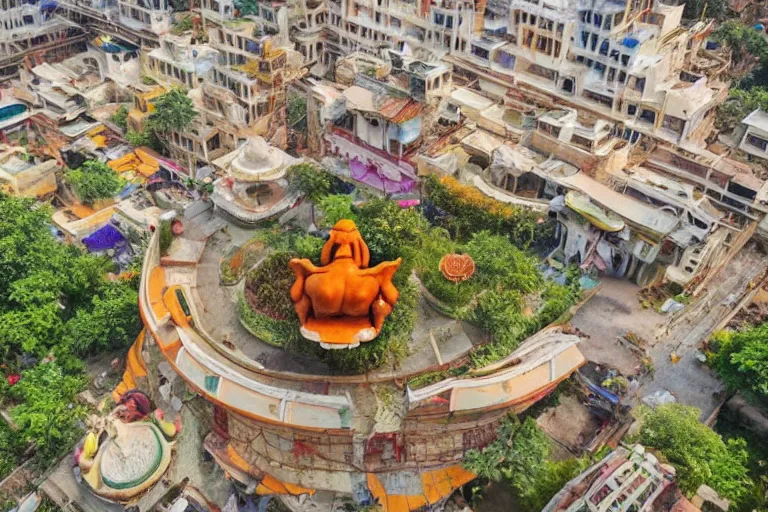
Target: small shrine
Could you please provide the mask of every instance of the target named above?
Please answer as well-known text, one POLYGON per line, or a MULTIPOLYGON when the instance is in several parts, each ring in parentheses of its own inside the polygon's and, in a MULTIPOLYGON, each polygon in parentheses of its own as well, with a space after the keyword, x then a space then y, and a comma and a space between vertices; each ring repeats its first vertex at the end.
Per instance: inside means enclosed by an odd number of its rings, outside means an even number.
POLYGON ((215 165, 225 170, 225 176, 215 181, 212 199, 217 209, 223 210, 240 221, 250 224, 269 218, 286 210, 298 200, 298 193, 289 190, 286 174, 290 167, 301 162, 280 149, 269 145, 262 137, 252 137, 241 147, 216 161, 215 165))
POLYGON ((321 266, 317 267, 308 259, 292 259, 289 264, 297 278, 291 289, 291 297, 301 325, 301 334, 307 339, 319 342, 325 348, 352 348, 375 338, 381 330, 385 319, 393 310, 400 294, 392 283, 392 279, 402 260, 381 263, 368 269, 370 258, 369 249, 352 220, 341 220, 334 225, 321 253, 321 266))
POLYGON ((89 432, 75 451, 75 458, 83 480, 94 494, 107 500, 125 504, 132 503, 159 481, 170 465, 176 437, 181 427, 179 422, 174 423, 166 421, 160 409, 152 410, 150 399, 142 392, 135 389, 127 392, 122 396, 116 408, 106 417, 92 416, 89 432))

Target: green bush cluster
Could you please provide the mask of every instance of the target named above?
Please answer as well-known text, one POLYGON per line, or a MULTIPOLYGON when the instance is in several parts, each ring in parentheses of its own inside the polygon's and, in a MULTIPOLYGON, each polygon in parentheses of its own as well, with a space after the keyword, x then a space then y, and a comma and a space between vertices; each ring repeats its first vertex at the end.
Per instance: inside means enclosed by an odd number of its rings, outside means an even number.
POLYGON ((172 230, 171 222, 166 220, 160 221, 159 230, 159 248, 161 256, 167 255, 170 248, 172 244, 174 236, 172 230))
POLYGON ((247 275, 245 285, 247 298, 251 308, 274 319, 284 320, 295 316, 290 296, 286 291, 290 289, 295 280, 295 275, 289 266, 289 261, 298 255, 287 252, 278 252, 269 256, 247 275))
POLYGON ((84 204, 93 204, 95 201, 114 197, 124 187, 124 181, 108 166, 104 163, 94 160, 84 162, 81 168, 68 170, 65 175, 65 180, 72 188, 75 193, 84 204))
POLYGON ((463 466, 477 475, 479 479, 507 483, 513 491, 521 512, 539 512, 549 501, 566 483, 584 470, 589 465, 589 459, 585 457, 562 460, 553 460, 551 441, 531 417, 521 421, 514 417, 508 417, 503 420, 499 426, 497 439, 482 450, 470 450, 464 455, 463 466))
POLYGON ((526 208, 509 205, 490 198, 474 187, 462 184, 450 177, 439 178, 429 174, 422 183, 430 203, 448 214, 447 227, 457 240, 467 240, 472 234, 485 229, 492 233, 507 236, 514 245, 521 248, 528 248, 547 237, 543 233, 550 231, 546 223, 539 223, 540 214, 526 208))
POLYGON ((745 497, 752 485, 746 464, 749 457, 746 448, 746 442, 740 438, 724 441, 722 437, 705 425, 699 422, 700 410, 694 407, 677 404, 667 404, 652 409, 646 406, 640 406, 635 412, 641 423, 640 429, 634 440, 649 448, 655 449, 677 470, 676 480, 682 491, 688 495, 693 495, 700 485, 705 484, 713 488, 723 497, 738 503, 745 497))
POLYGON ((248 331, 261 340, 272 345, 284 348, 289 349, 295 344, 300 337, 298 320, 294 316, 283 319, 278 319, 271 317, 264 313, 254 310, 246 299, 241 296, 238 301, 238 315, 240 320, 244 325, 248 331))
POLYGON ((768 338, 768 322, 761 325, 737 332, 722 331, 714 335, 710 341, 710 346, 714 351, 710 356, 710 362, 719 376, 732 391, 741 391, 750 398, 768 404, 768 338))
POLYGON ((19 403, 11 411, 11 416, 19 428, 19 436, 24 442, 33 444, 39 457, 44 461, 53 461, 72 446, 83 433, 78 424, 86 415, 87 409, 76 402, 75 397, 83 389, 88 379, 82 375, 78 376, 66 375, 62 368, 55 362, 40 364, 33 368, 22 372, 22 378, 17 385, 11 388, 11 399, 19 403))
POLYGON ((110 117, 110 121, 120 128, 125 132, 127 129, 127 119, 129 111, 127 105, 121 105, 115 113, 110 117))
POLYGON ((473 321, 490 333, 491 341, 473 352, 470 358, 474 367, 481 367, 506 357, 516 349, 523 340, 545 326, 553 322, 571 307, 581 297, 575 274, 565 286, 544 280, 537 266, 537 260, 514 246, 507 237, 482 231, 472 235, 469 241, 462 245, 441 241, 429 247, 417 270, 424 285, 430 293, 444 304, 445 312, 456 317, 473 321), (447 280, 438 269, 439 261, 445 250, 469 254, 475 262, 475 274, 464 282, 454 283, 447 280), (526 302, 535 300, 541 303, 536 310, 530 310, 526 302))
MULTIPOLYGON (((94 355, 107 348, 124 348, 131 344, 141 329, 137 296, 137 279, 106 280, 106 274, 116 268, 108 259, 86 254, 76 247, 57 242, 50 231, 50 209, 29 200, 0 195, 0 267, 4 270, 0 274, 0 358, 5 363, 0 375, 0 402, 10 408, 13 419, 21 428, 18 438, 23 447, 32 442, 41 458, 48 459, 69 448, 70 442, 80 433, 75 427, 83 409, 73 403, 74 395, 83 389, 86 375, 81 356, 94 355), (22 379, 14 386, 8 386, 7 376, 19 372, 22 379), (55 361, 30 366, 30 361, 51 360, 55 361)), ((13 457, 15 452, 7 453, 8 435, 0 432, 0 460, 13 457)))

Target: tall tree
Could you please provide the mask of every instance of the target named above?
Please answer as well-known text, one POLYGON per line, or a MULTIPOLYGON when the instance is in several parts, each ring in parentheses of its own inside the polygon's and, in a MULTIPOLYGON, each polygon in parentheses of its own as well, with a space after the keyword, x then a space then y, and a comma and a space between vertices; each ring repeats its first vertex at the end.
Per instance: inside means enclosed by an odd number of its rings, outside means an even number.
POLYGON ((155 111, 150 115, 148 119, 150 127, 154 130, 160 132, 182 131, 188 128, 198 115, 190 98, 186 95, 182 89, 176 88, 159 97, 154 101, 155 111))

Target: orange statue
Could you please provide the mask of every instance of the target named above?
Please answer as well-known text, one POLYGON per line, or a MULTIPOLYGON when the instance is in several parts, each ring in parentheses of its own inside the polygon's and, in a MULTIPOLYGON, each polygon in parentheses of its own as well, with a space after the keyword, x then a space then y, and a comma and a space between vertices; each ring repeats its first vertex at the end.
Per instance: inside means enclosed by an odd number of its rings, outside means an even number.
POLYGON ((292 259, 289 264, 296 275, 296 280, 291 289, 291 297, 301 325, 301 333, 305 338, 320 342, 327 348, 353 347, 375 338, 379 333, 385 319, 392 311, 400 294, 391 281, 401 262, 401 258, 393 262, 384 262, 372 268, 367 268, 371 254, 352 220, 341 220, 335 224, 321 252, 321 267, 316 267, 309 259, 292 259))

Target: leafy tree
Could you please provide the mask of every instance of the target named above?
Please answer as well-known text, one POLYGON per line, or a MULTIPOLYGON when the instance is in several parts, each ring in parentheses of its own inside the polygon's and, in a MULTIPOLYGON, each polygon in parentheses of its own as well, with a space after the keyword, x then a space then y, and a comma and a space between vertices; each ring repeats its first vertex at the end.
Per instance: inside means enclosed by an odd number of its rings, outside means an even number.
POLYGON ((83 203, 90 204, 98 200, 113 197, 122 189, 124 183, 111 168, 104 163, 92 160, 93 161, 86 161, 81 168, 68 171, 65 177, 65 181, 74 188, 74 191, 83 203))
POLYGON ((731 49, 733 53, 732 61, 734 66, 739 66, 750 63, 766 62, 768 55, 768 43, 761 33, 753 28, 746 25, 737 20, 729 20, 719 26, 713 34, 713 38, 731 49))
POLYGON ((319 202, 318 206, 325 215, 321 222, 324 227, 331 227, 340 220, 345 219, 357 220, 356 215, 352 210, 353 206, 352 199, 352 195, 332 194, 322 198, 319 202))
POLYGON ((110 121, 119 127, 125 132, 127 129, 127 118, 129 112, 127 106, 121 105, 115 113, 110 117, 110 121))
POLYGON ((667 404, 653 409, 642 405, 636 413, 642 424, 635 440, 647 447, 657 450, 677 471, 676 479, 682 491, 689 495, 693 494, 700 485, 707 484, 725 498, 737 502, 744 498, 752 485, 746 465, 748 458, 744 439, 729 439, 726 443, 720 435, 699 422, 700 410, 693 407, 676 404, 667 404))
POLYGON ((589 459, 570 459, 563 461, 554 461, 551 457, 552 446, 550 440, 544 432, 540 430, 533 419, 529 417, 522 423, 516 418, 507 418, 500 424, 497 439, 482 450, 470 450, 465 455, 463 464, 470 471, 477 474, 479 478, 497 482, 507 482, 513 490, 523 512, 537 512, 570 480, 586 468, 589 459))
POLYGON ((735 88, 730 90, 728 99, 718 107, 716 122, 719 129, 731 129, 737 126, 748 114, 757 109, 768 110, 768 88, 759 86, 746 89, 735 88))
POLYGON ((311 203, 311 210, 312 222, 315 223, 315 205, 332 192, 333 188, 333 180, 330 174, 324 171, 318 169, 310 163, 302 163, 289 168, 288 179, 292 187, 301 192, 311 203))
MULTIPOLYGON (((21 199, 0 195, 0 326, 0 359, 10 363, 25 352, 44 358, 52 349, 62 357, 69 351, 71 338, 65 335, 74 331, 67 324, 82 315, 97 310, 95 319, 101 318, 113 324, 116 330, 123 329, 128 321, 109 318, 106 312, 118 310, 131 317, 132 322, 139 321, 136 302, 128 291, 115 292, 115 288, 137 289, 135 284, 124 281, 109 284, 103 276, 114 266, 108 259, 85 254, 75 247, 58 243, 50 232, 50 208, 37 205, 30 199, 21 199), (134 303, 131 311, 126 306, 132 299, 134 303), (117 308, 115 302, 123 304, 125 308, 117 308)), ((131 339, 139 333, 137 329, 126 337, 131 339)))
POLYGON ((45 461, 51 461, 71 446, 81 433, 77 425, 85 417, 86 409, 75 402, 75 397, 84 385, 83 378, 65 375, 62 369, 54 362, 39 365, 32 369, 24 371, 18 384, 12 388, 12 395, 21 403, 11 410, 11 415, 14 421, 20 428, 19 432, 25 442, 33 443, 39 456, 45 461))
POLYGON ((198 113, 195 109, 191 99, 179 88, 175 88, 164 94, 153 101, 156 110, 148 117, 147 121, 152 130, 163 133, 186 130, 197 117, 198 113))
POLYGON ((303 163, 294 166, 289 169, 288 177, 291 185, 301 192, 306 198, 314 203, 318 203, 322 198, 332 193, 333 185, 333 181, 331 175, 324 171, 318 169, 313 165, 309 163, 303 163))
POLYGON ((715 370, 731 390, 743 391, 749 396, 768 401, 768 336, 768 323, 764 323, 758 326, 737 332, 728 332, 724 331, 716 334, 710 343, 717 351, 712 360, 715 370))
POLYGON ((145 146, 158 151, 162 151, 162 143, 155 132, 150 129, 146 128, 139 132, 131 130, 128 130, 125 136, 126 140, 134 147, 145 146))
POLYGON ((100 295, 95 295, 92 300, 92 307, 88 309, 82 308, 78 310, 74 317, 67 322, 65 340, 75 353, 82 355, 87 355, 108 348, 118 347, 123 348, 129 346, 143 326, 138 311, 138 291, 123 282, 118 281, 107 284, 100 295))

